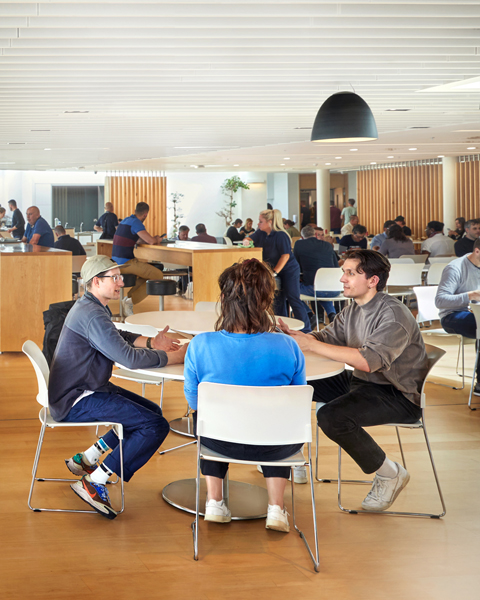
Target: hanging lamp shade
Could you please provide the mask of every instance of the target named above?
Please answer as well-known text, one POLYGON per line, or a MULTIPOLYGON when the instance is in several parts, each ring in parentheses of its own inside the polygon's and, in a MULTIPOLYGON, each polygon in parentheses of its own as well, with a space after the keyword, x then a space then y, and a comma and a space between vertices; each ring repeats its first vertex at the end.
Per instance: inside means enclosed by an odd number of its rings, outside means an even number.
POLYGON ((355 93, 344 91, 333 94, 323 103, 318 112, 312 129, 311 142, 355 142, 370 141, 378 138, 378 132, 373 114, 367 103, 355 93))

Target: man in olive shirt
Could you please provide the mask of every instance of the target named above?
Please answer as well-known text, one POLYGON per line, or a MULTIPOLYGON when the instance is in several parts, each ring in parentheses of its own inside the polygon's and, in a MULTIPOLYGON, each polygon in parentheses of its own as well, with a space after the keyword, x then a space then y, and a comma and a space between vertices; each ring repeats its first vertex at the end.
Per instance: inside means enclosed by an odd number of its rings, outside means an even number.
POLYGON ((407 307, 396 299, 382 292, 388 279, 390 268, 388 260, 378 252, 367 250, 355 250, 348 253, 343 268, 344 295, 355 300, 341 312, 331 324, 320 332, 309 334, 291 331, 281 322, 282 330, 295 338, 301 348, 354 367, 354 372, 346 371, 334 377, 310 382, 314 389, 314 401, 325 403, 317 412, 317 421, 324 433, 343 448, 357 463, 365 473, 376 473, 372 488, 362 503, 363 510, 376 512, 388 509, 409 480, 409 473, 400 465, 390 460, 374 439, 362 428, 389 423, 416 423, 421 415, 420 398, 422 385, 428 371, 428 360, 419 328, 407 307))

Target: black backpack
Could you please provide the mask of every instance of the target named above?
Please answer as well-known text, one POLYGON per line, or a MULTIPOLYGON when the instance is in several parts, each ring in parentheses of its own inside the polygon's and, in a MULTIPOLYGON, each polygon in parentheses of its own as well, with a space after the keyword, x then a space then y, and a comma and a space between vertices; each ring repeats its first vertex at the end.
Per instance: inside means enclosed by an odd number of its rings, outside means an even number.
POLYGON ((43 312, 43 316, 45 331, 43 345, 43 353, 50 367, 53 357, 67 314, 74 305, 76 301, 72 300, 50 304, 49 309, 43 312))

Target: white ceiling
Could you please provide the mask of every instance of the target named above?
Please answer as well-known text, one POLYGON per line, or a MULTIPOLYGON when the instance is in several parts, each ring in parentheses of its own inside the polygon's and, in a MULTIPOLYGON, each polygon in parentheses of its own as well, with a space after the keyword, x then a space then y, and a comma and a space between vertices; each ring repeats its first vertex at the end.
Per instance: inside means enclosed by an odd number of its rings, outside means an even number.
POLYGON ((73 1, 32 3, 0 1, 0 169, 189 170, 196 164, 215 171, 340 169, 362 165, 478 153, 480 149, 480 92, 474 88, 461 90, 447 85, 480 75, 480 4, 478 0, 399 2, 317 0, 304 2, 226 0, 214 1, 89 2, 73 1), (319 107, 331 93, 352 88, 368 102, 375 116, 380 136, 378 141, 353 145, 310 144, 310 130, 319 107), (443 89, 425 92, 428 88, 446 85, 443 89), (410 109, 403 113, 388 109, 410 109))

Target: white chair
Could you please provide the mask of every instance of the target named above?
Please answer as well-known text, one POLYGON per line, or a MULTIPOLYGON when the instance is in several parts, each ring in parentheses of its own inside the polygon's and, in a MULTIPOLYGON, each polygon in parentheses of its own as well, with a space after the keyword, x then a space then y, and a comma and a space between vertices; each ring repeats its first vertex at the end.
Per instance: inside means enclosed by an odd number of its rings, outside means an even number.
POLYGON ((319 328, 318 313, 318 306, 315 301, 350 301, 350 298, 346 298, 343 294, 343 284, 339 281, 343 274, 342 268, 319 268, 316 273, 314 281, 314 292, 318 291, 339 292, 339 295, 334 297, 326 297, 302 295, 299 297, 303 301, 311 301, 315 302, 315 311, 317 327, 317 332, 319 328))
POLYGON ((229 237, 225 236, 224 235, 223 240, 224 240, 226 245, 229 246, 233 246, 233 242, 232 241, 229 237))
POLYGON ((392 264, 387 284, 386 292, 390 295, 404 297, 413 295, 413 286, 420 286, 422 283, 422 273, 425 266, 421 263, 399 264, 392 264), (398 290, 393 290, 393 287, 402 288, 398 290))
POLYGON ((431 255, 428 259, 430 264, 440 263, 444 263, 447 264, 451 262, 457 258, 456 256, 441 256, 431 257, 431 255))
MULTIPOLYGON (((439 320, 439 311, 436 307, 435 302, 435 297, 439 286, 419 286, 413 288, 417 301, 418 310, 416 319, 418 324, 435 321, 439 320)), ((456 374, 462 378, 462 387, 449 386, 445 384, 437 384, 456 390, 462 390, 465 386, 464 342, 463 335, 448 333, 441 327, 439 328, 425 329, 421 329, 422 335, 430 336, 432 335, 446 337, 446 336, 458 338, 459 344, 457 357, 456 374), (460 356, 460 351, 462 358, 462 367, 461 376, 458 372, 458 367, 460 356)), ((429 380, 429 383, 436 383, 429 380)))
POLYGON ((471 303, 470 308, 473 313, 475 317, 476 323, 476 346, 477 346, 475 362, 472 379, 471 387, 469 397, 468 405, 471 410, 477 410, 471 407, 472 398, 475 385, 477 368, 478 367, 480 351, 480 304, 475 303, 471 303))
POLYGON ((443 271, 448 263, 438 262, 430 265, 428 270, 426 279, 427 285, 434 285, 438 286, 440 282, 443 271))
MULTIPOLYGON (((343 511, 352 514, 367 514, 388 515, 409 516, 435 518, 438 519, 446 515, 446 507, 437 472, 429 440, 425 423, 425 411, 426 401, 424 387, 425 389, 426 376, 422 386, 421 395, 421 416, 418 422, 412 424, 394 423, 390 423, 383 426, 395 427, 401 455, 404 468, 407 468, 399 431, 401 428, 412 429, 422 429, 423 431, 426 444, 442 508, 442 513, 429 513, 390 511, 373 512, 356 509, 350 509, 343 507, 341 499, 341 484, 349 482, 360 483, 372 483, 371 481, 357 480, 351 480, 347 481, 341 479, 341 460, 342 450, 339 446, 338 455, 338 507, 343 511)), ((425 345, 428 358, 428 373, 438 361, 445 353, 445 350, 429 345, 425 345)), ((317 465, 318 463, 318 426, 317 428, 317 465)), ((320 480, 316 477, 318 481, 328 482, 334 480, 320 480)))
POLYGON ((391 265, 392 264, 412 264, 414 263, 413 259, 406 257, 395 258, 391 258, 387 257, 391 265))
POLYGON ((411 255, 402 255, 401 258, 404 259, 411 259, 414 263, 418 263, 425 264, 428 255, 426 254, 415 254, 411 255))
POLYGON ((292 472, 292 516, 295 529, 303 540, 314 564, 315 571, 319 572, 319 557, 314 490, 312 475, 311 446, 312 437, 311 424, 311 406, 313 390, 310 386, 290 386, 268 387, 240 386, 206 383, 200 383, 198 390, 197 432, 198 438, 196 486, 196 516, 192 526, 194 542, 194 559, 198 560, 200 472, 200 459, 239 464, 257 465, 258 461, 250 461, 234 459, 214 452, 201 445, 202 436, 242 444, 265 445, 275 445, 305 443, 308 448, 308 462, 301 451, 284 460, 265 462, 261 464, 289 466, 292 472), (310 485, 315 543, 315 556, 311 551, 304 534, 298 528, 295 521, 293 467, 308 465, 310 470, 310 485))
POLYGON ((119 439, 120 465, 121 472, 119 477, 121 484, 121 509, 118 513, 124 512, 123 445, 123 427, 120 423, 104 421, 100 422, 58 422, 53 419, 48 408, 48 395, 49 367, 43 354, 36 344, 29 340, 24 343, 22 349, 33 365, 37 378, 38 388, 37 401, 42 407, 39 414, 41 428, 32 471, 32 478, 28 500, 28 506, 32 511, 87 513, 98 514, 93 510, 83 510, 43 508, 33 507, 31 502, 36 481, 49 482, 75 482, 79 479, 37 477, 37 471, 44 439, 46 428, 83 427, 93 427, 100 425, 113 428, 119 439))

